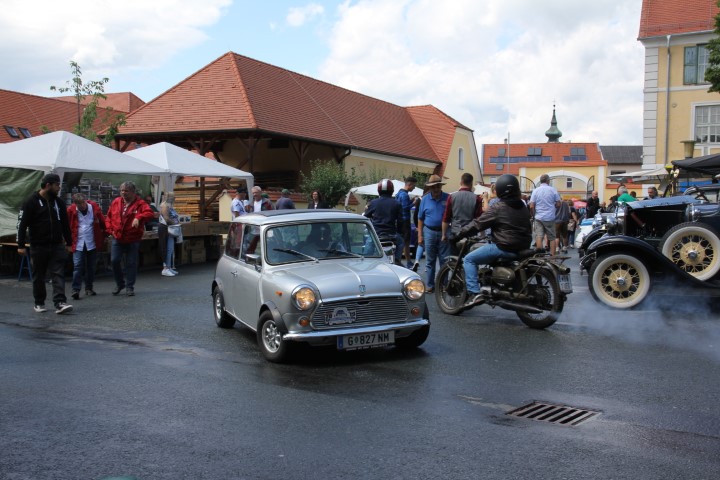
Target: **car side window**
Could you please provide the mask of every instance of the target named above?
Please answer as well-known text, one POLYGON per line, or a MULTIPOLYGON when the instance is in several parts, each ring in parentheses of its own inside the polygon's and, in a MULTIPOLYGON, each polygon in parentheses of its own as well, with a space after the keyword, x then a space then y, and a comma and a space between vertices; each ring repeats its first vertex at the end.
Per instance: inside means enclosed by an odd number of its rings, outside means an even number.
POLYGON ((240 258, 247 261, 246 255, 250 254, 256 254, 262 256, 262 249, 260 239, 260 228, 255 225, 245 225, 244 227, 241 253, 240 258))
POLYGON ((229 230, 228 236, 226 240, 225 249, 225 254, 235 259, 239 258, 242 242, 242 229, 243 225, 240 223, 232 223, 229 230))

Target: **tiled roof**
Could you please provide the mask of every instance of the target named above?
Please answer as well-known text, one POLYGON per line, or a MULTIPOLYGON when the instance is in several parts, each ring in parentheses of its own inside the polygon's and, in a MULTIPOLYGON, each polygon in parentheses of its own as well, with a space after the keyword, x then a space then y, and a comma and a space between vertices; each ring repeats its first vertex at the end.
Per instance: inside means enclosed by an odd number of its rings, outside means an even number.
MULTIPOLYGON (((551 156, 551 161, 556 167, 559 162, 563 167, 582 166, 597 166, 606 164, 600 151, 597 143, 582 143, 541 142, 535 143, 510 144, 510 157, 512 158, 528 156, 528 148, 541 148, 541 156, 551 156), (584 148, 586 160, 564 161, 564 157, 571 156, 572 148, 584 148)), ((483 145, 482 162, 484 174, 495 174, 490 162, 490 157, 504 157, 507 153, 507 144, 487 144, 483 145), (501 148, 505 153, 500 156, 501 148)), ((550 165, 550 162, 535 163, 531 162, 510 162, 510 173, 518 174, 520 165, 530 167, 540 167, 550 165)))
POLYGON ((77 110, 76 105, 59 100, 0 89, 0 143, 5 143, 25 138, 22 134, 17 138, 11 137, 3 126, 10 126, 16 129, 27 128, 34 137, 42 134, 41 126, 47 127, 51 131, 65 130, 71 132, 77 121, 77 110))
POLYGON ((616 164, 637 164, 639 167, 643 162, 643 147, 639 145, 637 146, 600 146, 604 158, 608 163, 609 165, 616 164))
POLYGON ((639 39, 673 34, 712 31, 714 28, 714 18, 720 10, 717 5, 715 0, 643 0, 639 34, 639 39))
MULTIPOLYGON (((109 107, 119 112, 128 113, 133 111, 144 105, 145 102, 131 92, 123 92, 119 93, 105 93, 106 99, 99 99, 98 106, 101 108, 105 108, 109 107)), ((61 96, 56 98, 65 101, 75 103, 77 99, 73 96, 61 96)))
POLYGON ((470 130, 432 105, 405 108, 410 114, 414 122, 423 134, 436 155, 438 159, 447 159, 449 156, 456 129, 458 127, 470 130))
POLYGON ((237 54, 230 51, 128 116, 126 125, 121 128, 118 137, 193 132, 257 131, 374 152, 440 162, 446 158, 438 155, 443 151, 449 151, 446 132, 429 133, 432 124, 442 124, 445 131, 455 121, 432 107, 419 107, 408 109, 237 54))

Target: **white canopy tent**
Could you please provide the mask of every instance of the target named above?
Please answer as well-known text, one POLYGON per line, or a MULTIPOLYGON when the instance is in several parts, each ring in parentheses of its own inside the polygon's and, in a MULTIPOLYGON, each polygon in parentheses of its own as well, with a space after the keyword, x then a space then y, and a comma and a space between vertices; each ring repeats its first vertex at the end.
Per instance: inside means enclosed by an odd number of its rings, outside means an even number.
POLYGON ((658 169, 636 171, 619 174, 608 175, 607 178, 612 182, 623 183, 646 184, 660 184, 664 182, 666 183, 668 179, 668 171, 664 168, 656 168, 658 169))
MULTIPOLYGON (((378 196, 377 183, 352 188, 346 196, 345 203, 345 207, 348 208, 350 194, 376 196, 378 196)), ((393 198, 397 193, 397 192, 405 186, 405 182, 400 180, 391 180, 394 187, 393 198)), ((421 197, 423 194, 423 190, 417 187, 413 191, 409 192, 411 197, 417 196, 421 197)))
POLYGON ((124 153, 126 155, 147 162, 161 169, 160 180, 156 185, 155 200, 159 201, 159 192, 172 192, 178 175, 188 176, 243 179, 247 185, 248 191, 253 187, 254 179, 252 174, 210 159, 166 142, 161 142, 124 153))
POLYGON ((57 173, 61 178, 65 172, 88 172, 121 173, 136 175, 161 175, 164 171, 160 168, 137 158, 130 157, 112 149, 65 131, 58 131, 5 144, 0 151, 0 167, 18 168, 57 173))

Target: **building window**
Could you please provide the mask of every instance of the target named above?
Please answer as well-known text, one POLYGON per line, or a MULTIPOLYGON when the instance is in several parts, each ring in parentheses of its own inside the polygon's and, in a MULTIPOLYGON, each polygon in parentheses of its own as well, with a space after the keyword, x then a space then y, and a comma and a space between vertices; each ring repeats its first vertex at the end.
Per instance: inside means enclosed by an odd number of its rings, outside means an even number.
POLYGON ((30 138, 32 135, 29 129, 20 127, 19 129, 22 134, 25 138, 30 138))
POLYGON ((16 138, 20 138, 20 136, 18 132, 15 128, 11 126, 5 125, 4 127, 7 132, 11 137, 16 138))
POLYGON ((506 149, 504 148, 499 148, 498 151, 498 156, 505 156, 506 154, 506 149))
POLYGON ((684 52, 684 73, 683 84, 706 84, 705 77, 705 73, 708 65, 709 53, 705 45, 699 45, 691 47, 685 47, 684 52))
POLYGON ((497 164, 496 165, 496 170, 500 171, 504 170, 504 164, 500 163, 499 163, 497 164))
POLYGON ((583 147, 572 147, 571 150, 571 156, 582 156, 586 155, 585 148, 583 147))
POLYGON ((464 150, 463 148, 459 148, 458 153, 458 167, 460 170, 464 170, 464 150))
POLYGON ((568 189, 572 189, 573 187, 573 178, 571 177, 566 177, 566 188, 568 189))
POLYGON ((695 139, 697 143, 707 144, 710 143, 720 143, 720 105, 710 105, 708 106, 697 106, 695 110, 695 139))
POLYGON ((536 147, 530 147, 529 146, 527 155, 530 156, 538 156, 542 155, 542 148, 536 147))

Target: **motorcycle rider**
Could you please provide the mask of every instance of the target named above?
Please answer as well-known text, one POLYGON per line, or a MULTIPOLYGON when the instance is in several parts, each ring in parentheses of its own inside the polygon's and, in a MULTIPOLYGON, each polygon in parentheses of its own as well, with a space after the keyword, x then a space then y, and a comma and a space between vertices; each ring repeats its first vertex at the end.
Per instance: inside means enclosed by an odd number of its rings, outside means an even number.
POLYGON ((384 179, 379 182, 377 187, 379 198, 373 200, 368 206, 364 214, 372 223, 378 236, 382 240, 388 238, 392 240, 395 244, 394 261, 396 265, 402 265, 401 258, 403 251, 403 241, 402 236, 398 233, 402 231, 402 212, 400 204, 392 197, 394 190, 394 186, 391 180, 384 179))
POLYGON ((499 177, 495 185, 498 201, 491 205, 483 214, 461 229, 456 236, 458 240, 472 235, 480 231, 490 228, 492 242, 484 245, 467 254, 463 260, 468 300, 465 305, 469 307, 481 302, 483 298, 478 281, 478 265, 491 265, 500 258, 515 259, 518 251, 530 248, 532 240, 531 212, 521 198, 519 182, 515 175, 505 174, 499 177))

